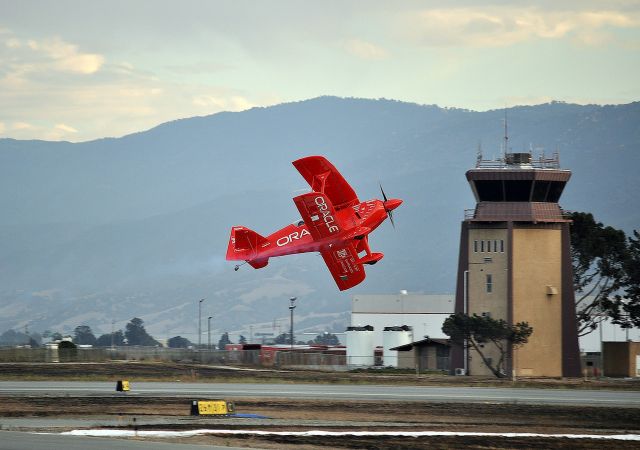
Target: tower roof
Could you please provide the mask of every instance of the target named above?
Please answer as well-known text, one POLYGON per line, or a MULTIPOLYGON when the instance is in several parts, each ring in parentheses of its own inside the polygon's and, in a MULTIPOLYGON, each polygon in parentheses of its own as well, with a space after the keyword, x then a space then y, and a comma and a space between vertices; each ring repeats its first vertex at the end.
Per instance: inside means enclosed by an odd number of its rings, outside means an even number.
POLYGON ((535 160, 530 153, 507 153, 497 160, 484 160, 479 153, 475 169, 468 170, 466 175, 477 202, 473 216, 465 219, 473 221, 511 221, 534 222, 566 222, 564 215, 558 204, 562 192, 571 175, 571 171, 560 169, 558 153, 549 159, 543 155, 535 160))

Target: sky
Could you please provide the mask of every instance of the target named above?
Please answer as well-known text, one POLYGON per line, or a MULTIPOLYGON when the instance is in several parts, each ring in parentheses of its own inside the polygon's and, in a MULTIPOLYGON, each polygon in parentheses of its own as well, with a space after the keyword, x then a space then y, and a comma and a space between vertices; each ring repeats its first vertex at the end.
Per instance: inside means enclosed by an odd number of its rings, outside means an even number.
POLYGON ((640 101, 640 1, 618 0, 463 1, 291 0, 184 0, 178 1, 156 0, 58 0, 54 1, 0 0, 0 137, 78 142, 107 137, 117 137, 145 130, 170 120, 302 100, 325 95, 367 98, 382 98, 482 111, 510 106, 546 103, 552 100, 583 104, 616 104, 640 101))

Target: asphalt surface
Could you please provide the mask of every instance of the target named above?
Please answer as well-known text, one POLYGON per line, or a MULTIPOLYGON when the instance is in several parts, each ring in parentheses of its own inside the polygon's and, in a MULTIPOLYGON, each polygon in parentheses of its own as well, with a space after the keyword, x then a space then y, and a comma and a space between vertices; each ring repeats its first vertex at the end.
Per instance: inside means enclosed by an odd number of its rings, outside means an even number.
POLYGON ((414 386, 304 384, 224 383, 142 382, 131 381, 131 392, 115 394, 115 382, 58 382, 40 381, 36 382, 0 381, 0 394, 7 395, 54 396, 98 396, 103 395, 154 396, 206 398, 275 398, 298 399, 416 401, 433 402, 479 402, 566 405, 611 406, 640 407, 640 391, 624 391, 565 389, 493 388, 469 387, 436 387, 414 386))
MULTIPOLYGON (((0 449, 5 450, 53 450, 57 449, 78 450, 94 449, 107 450, 168 450, 172 449, 181 450, 201 450, 206 447, 199 445, 154 442, 150 441, 139 441, 119 439, 73 436, 54 434, 42 434, 4 431, 0 431, 0 449)), ((241 448, 233 447, 211 446, 207 445, 206 449, 223 450, 242 450, 241 448)))

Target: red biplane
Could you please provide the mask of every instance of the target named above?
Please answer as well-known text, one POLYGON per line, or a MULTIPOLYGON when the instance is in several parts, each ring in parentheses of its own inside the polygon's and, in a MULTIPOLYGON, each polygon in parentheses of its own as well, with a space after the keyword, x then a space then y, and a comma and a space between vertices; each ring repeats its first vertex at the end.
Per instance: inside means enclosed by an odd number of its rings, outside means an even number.
POLYGON ((365 278, 364 264, 374 264, 383 258, 383 253, 371 253, 367 236, 388 217, 393 224, 392 211, 403 202, 399 199, 387 199, 381 188, 384 200, 376 199, 360 202, 352 188, 332 164, 323 156, 310 156, 292 162, 310 186, 312 191, 292 198, 302 217, 300 221, 289 225, 265 237, 243 226, 236 226, 232 228, 226 256, 226 260, 244 261, 256 269, 266 266, 270 257, 309 252, 320 252, 339 289, 346 290, 362 282, 365 278))

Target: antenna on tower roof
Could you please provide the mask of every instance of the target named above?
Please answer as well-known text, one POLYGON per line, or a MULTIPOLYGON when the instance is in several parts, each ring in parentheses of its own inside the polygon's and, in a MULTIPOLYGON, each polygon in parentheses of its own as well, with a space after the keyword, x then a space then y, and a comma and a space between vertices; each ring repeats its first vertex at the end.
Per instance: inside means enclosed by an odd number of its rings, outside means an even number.
POLYGON ((504 151, 505 155, 509 152, 508 145, 508 127, 507 110, 505 105, 504 116, 504 151))

